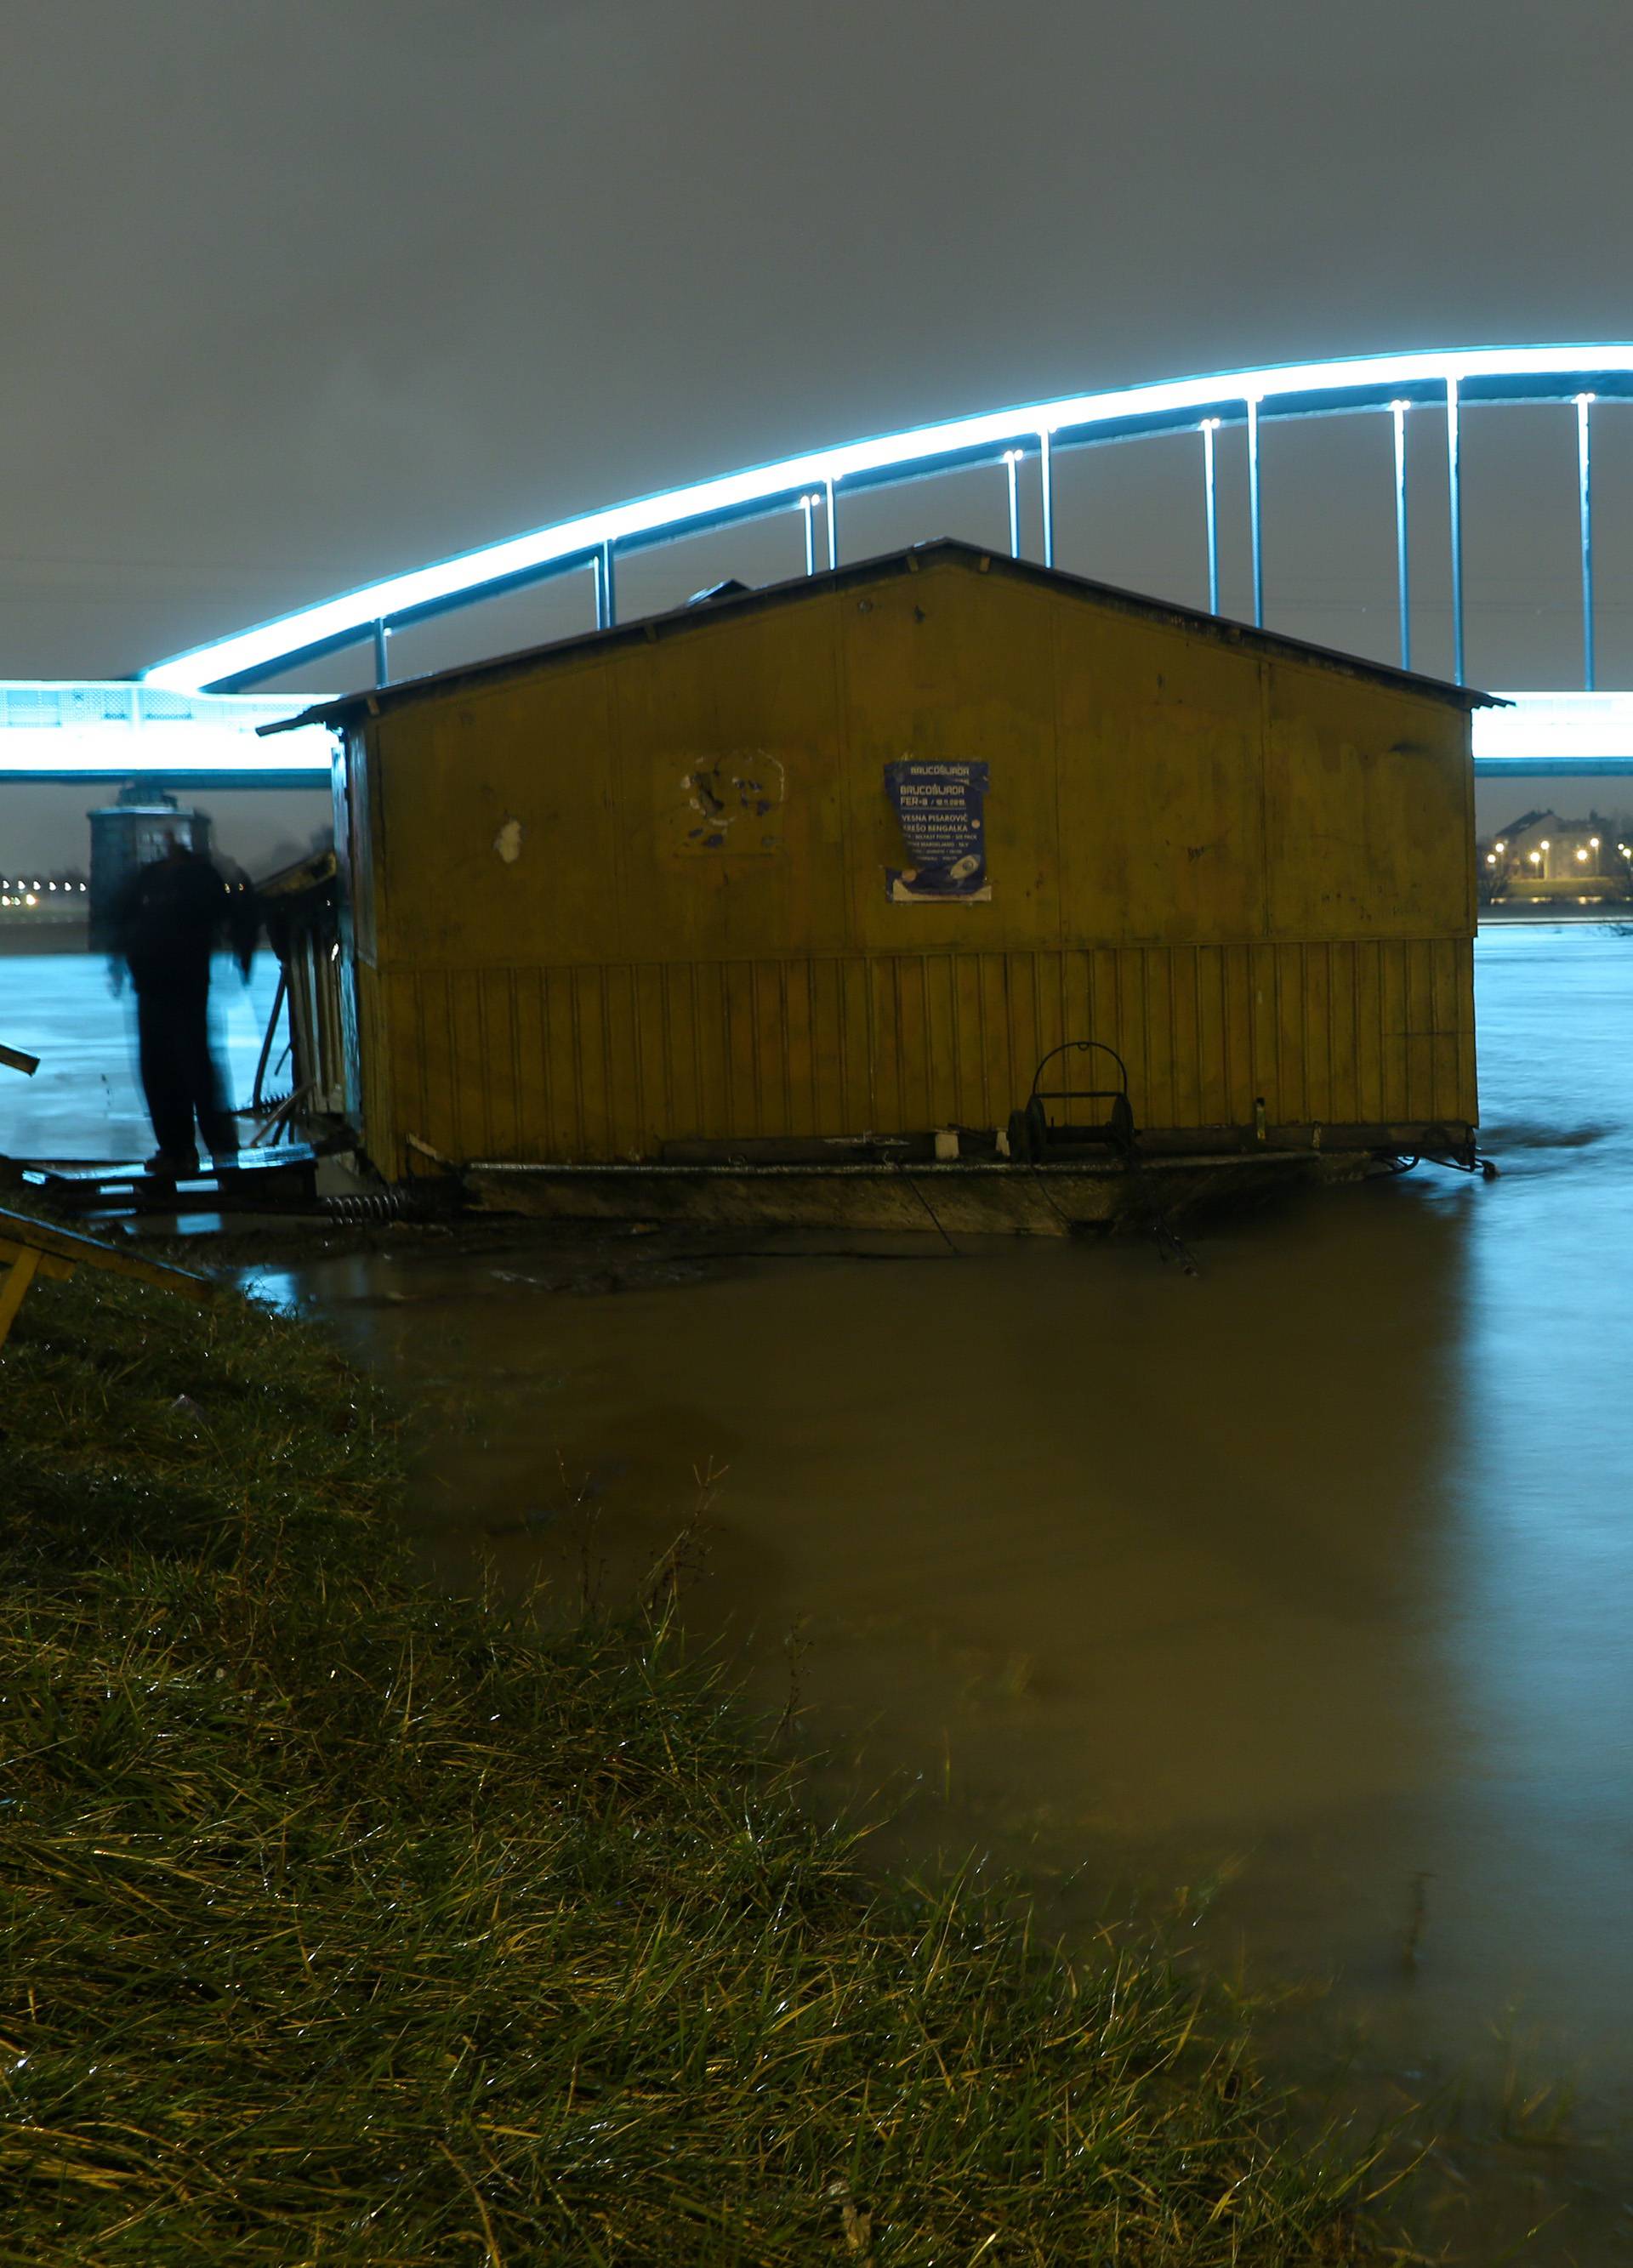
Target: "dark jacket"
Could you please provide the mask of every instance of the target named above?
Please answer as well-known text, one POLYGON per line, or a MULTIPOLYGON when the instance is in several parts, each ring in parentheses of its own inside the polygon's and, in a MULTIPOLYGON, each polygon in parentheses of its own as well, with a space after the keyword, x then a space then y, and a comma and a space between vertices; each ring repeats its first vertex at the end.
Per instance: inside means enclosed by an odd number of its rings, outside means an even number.
POLYGON ((247 975, 252 956, 256 926, 251 891, 233 887, 208 858, 188 851, 178 858, 164 858, 140 868, 125 885, 115 909, 115 948, 126 962, 137 993, 204 993, 209 988, 211 954, 228 939, 247 975))

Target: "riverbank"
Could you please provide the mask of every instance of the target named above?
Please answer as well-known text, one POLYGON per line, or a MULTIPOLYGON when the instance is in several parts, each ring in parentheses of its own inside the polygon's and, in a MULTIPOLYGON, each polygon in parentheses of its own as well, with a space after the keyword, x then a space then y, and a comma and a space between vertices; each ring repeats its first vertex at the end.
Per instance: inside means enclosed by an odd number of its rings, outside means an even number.
POLYGON ((870 1877, 853 1837, 809 1824, 777 1746, 678 1646, 663 1604, 676 1564, 666 1557, 632 1619, 558 1627, 415 1587, 387 1520, 399 1481, 389 1415, 317 1334, 231 1300, 203 1314, 123 1285, 37 1290, 0 1359, 0 1421, 9 1475, 0 1631, 7 1711, 4 1916, 0 2176, 9 2261, 640 2262, 1339 2262, 1367 2257, 1355 2213, 1369 2178, 1294 2147, 1283 2103, 1255 2073, 1246 2015, 1147 1951, 1105 1937, 1073 1968, 1038 1947, 1013 1896, 870 1877))

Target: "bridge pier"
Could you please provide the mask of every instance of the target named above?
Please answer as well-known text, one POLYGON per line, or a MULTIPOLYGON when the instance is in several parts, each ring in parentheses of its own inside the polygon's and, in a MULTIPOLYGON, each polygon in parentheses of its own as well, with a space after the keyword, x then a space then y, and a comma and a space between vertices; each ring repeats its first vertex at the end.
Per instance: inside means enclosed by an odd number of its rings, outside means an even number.
POLYGON ((1595 691, 1595 636, 1592 532, 1592 472, 1590 409, 1595 397, 1590 392, 1577 395, 1579 528, 1580 535, 1585 690, 1595 691))
POLYGON ((1252 606, 1253 626, 1263 628, 1263 579, 1260 508, 1259 410, 1258 396, 1248 395, 1246 402, 1249 505, 1252 606))
POLYGON ((1393 430, 1397 571, 1400 666, 1404 671, 1411 668, 1411 622, 1410 618, 1408 532, 1405 417, 1409 404, 1398 399, 1391 406, 1393 430))
POLYGON ((1453 642, 1453 677, 1458 685, 1465 683, 1465 642, 1460 470, 1460 434, 1458 379, 1449 374, 1445 381, 1449 524, 1453 642))

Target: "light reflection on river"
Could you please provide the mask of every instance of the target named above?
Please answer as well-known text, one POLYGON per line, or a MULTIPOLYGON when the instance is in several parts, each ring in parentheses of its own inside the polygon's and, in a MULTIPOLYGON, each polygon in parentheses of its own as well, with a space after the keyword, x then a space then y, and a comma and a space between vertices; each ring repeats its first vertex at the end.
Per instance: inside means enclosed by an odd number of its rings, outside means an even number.
MULTIPOLYGON (((780 1705, 794 1659, 809 1736, 835 1749, 831 1788, 915 1788, 886 1838, 899 1849, 989 1850, 1053 1885, 1068 1918, 1120 1879, 1167 1886, 1225 1874, 1198 1942, 1252 1971, 1332 1977, 1319 2021, 1328 2043, 1355 2032, 1355 2083, 1365 2100, 1467 2072, 1495 2086, 1511 2032, 1526 2080, 1567 2073, 1583 2094, 1577 2129, 1615 2139, 1592 2159, 1533 2152, 1570 2210, 1535 2258, 1621 2259, 1633 2081, 1633 1948, 1625 1894, 1633 1848, 1633 1325, 1626 1288, 1633 1256, 1633 931, 1512 927, 1483 933, 1478 951, 1485 1145, 1504 1169, 1495 1184, 1433 1171, 1316 1197, 1197 1239, 1200 1275, 1187 1279, 1144 1245, 1007 1241, 895 1261, 757 1261, 566 1297, 536 1254, 317 1263, 298 1280, 351 1339, 443 1410, 416 1516, 433 1565, 463 1580, 486 1556, 510 1579, 543 1570, 565 1585, 604 1556, 617 1581, 657 1556, 691 1495, 693 1467, 726 1467, 688 1613, 743 1647, 757 1691, 780 1705), (588 1474, 593 1529, 565 1502, 588 1474)), ((1528 2215, 1526 2180, 1471 2150, 1461 2170, 1504 2202, 1445 2228, 1484 2260, 1528 2215)))
MULTIPOLYGON (((153 1141, 141 1096, 137 1062, 134 997, 128 985, 115 993, 104 954, 56 953, 0 954, 0 1042, 38 1056, 41 1068, 28 1079, 6 1070, 0 1080, 0 1154, 17 1157, 129 1161, 145 1156, 153 1141)), ((227 1071, 235 1102, 248 1102, 277 983, 277 961, 264 949, 256 955, 248 984, 225 955, 216 956, 210 998, 214 1045, 227 1071)), ((269 1094, 285 1092, 289 1083, 286 1065, 281 1077, 268 1079, 269 1094)))

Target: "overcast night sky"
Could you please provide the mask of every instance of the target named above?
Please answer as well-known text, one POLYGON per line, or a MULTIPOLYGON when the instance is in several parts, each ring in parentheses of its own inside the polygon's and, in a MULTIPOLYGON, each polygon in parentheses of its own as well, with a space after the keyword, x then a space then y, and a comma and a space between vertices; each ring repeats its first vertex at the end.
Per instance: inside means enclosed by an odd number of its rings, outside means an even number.
MULTIPOLYGON (((0 675, 108 676, 354 582, 628 495, 858 433, 1101 384, 1354 350, 1628 335, 1626 143, 1633 11, 1571 0, 1270 0, 1109 6, 1089 0, 3 0, 10 92, 0 158, 7 218, 0 394, 0 675)), ((1564 409, 1505 412, 1483 438, 1468 420, 1470 675, 1491 684, 1571 682, 1574 432, 1564 409)), ((1267 618, 1289 630, 1388 655, 1393 634, 1386 419, 1266 437, 1267 618), (1353 510, 1363 532, 1335 558, 1329 528, 1353 510)), ((1061 563, 1194 600, 1202 569, 1193 440, 1077 458, 1061 473, 1061 563)), ((1601 414, 1601 681, 1633 681, 1633 405, 1601 414)), ((563 590, 417 648, 414 666, 568 629, 586 595, 563 590)), ((84 793, 8 791, 0 836, 33 858, 78 853, 84 793)), ((1425 417, 1417 449, 1423 666, 1443 667, 1437 436, 1425 417)), ((734 568, 755 580, 797 563, 793 530, 754 531, 741 560, 691 556, 653 571, 653 604, 734 568)), ((921 490, 875 508, 861 549, 936 532, 921 490)), ((936 509, 950 533, 1000 534, 999 482, 936 509)), ((1226 608, 1246 603, 1231 463, 1226 608)))

